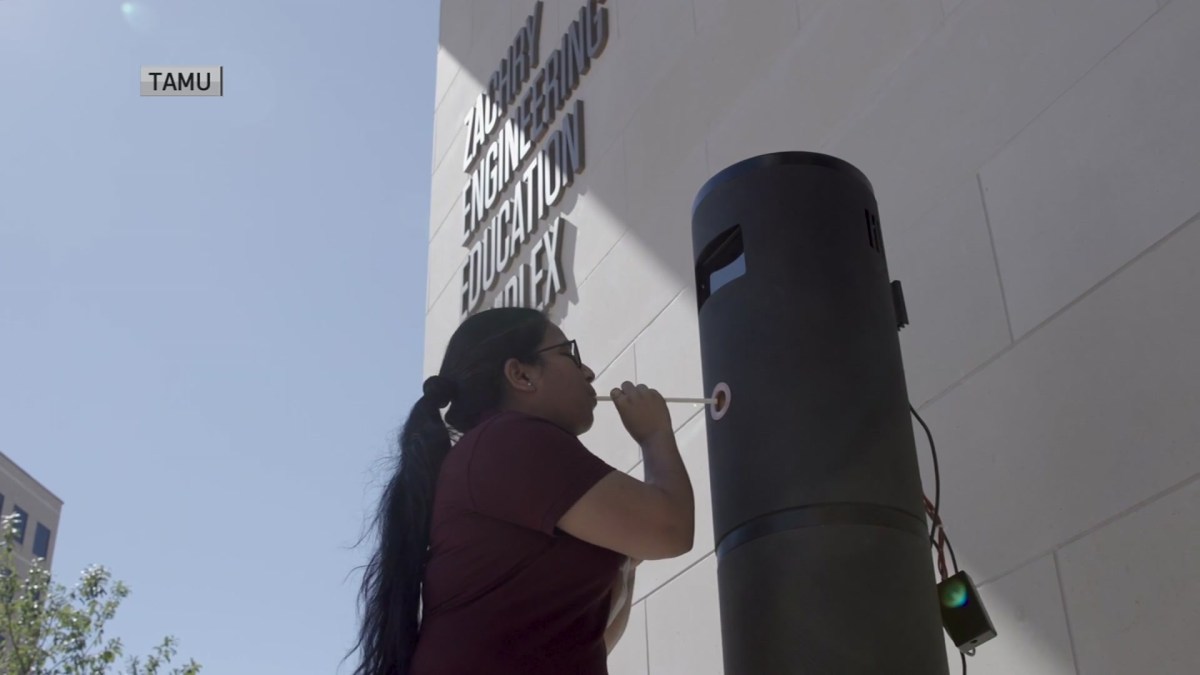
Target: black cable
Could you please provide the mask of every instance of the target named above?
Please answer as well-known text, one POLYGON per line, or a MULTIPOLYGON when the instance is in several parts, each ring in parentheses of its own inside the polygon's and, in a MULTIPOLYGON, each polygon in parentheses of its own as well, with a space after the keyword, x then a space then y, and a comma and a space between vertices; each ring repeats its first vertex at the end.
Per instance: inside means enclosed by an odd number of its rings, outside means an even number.
MULTIPOLYGON (((951 557, 952 565, 956 574, 960 571, 957 562, 953 547, 948 536, 945 539, 946 545, 949 551, 951 557)), ((943 532, 944 534, 944 527, 943 532)))
POLYGON ((935 494, 933 520, 933 526, 930 533, 930 541, 931 545, 936 545, 935 536, 935 532, 940 522, 940 471, 938 458, 931 431, 910 402, 910 410, 915 417, 926 432, 930 445, 935 477, 935 494))
MULTIPOLYGON (((960 571, 958 566, 955 552, 948 536, 945 535, 945 530, 940 519, 940 469, 935 445, 932 434, 928 426, 910 403, 910 410, 925 431, 930 444, 931 453, 935 477, 935 495, 930 540, 931 545, 937 546, 935 536, 938 528, 942 529, 944 539, 951 558, 952 565, 956 574, 960 571)), ((963 675, 967 675, 966 653, 960 652, 962 671, 963 675)))

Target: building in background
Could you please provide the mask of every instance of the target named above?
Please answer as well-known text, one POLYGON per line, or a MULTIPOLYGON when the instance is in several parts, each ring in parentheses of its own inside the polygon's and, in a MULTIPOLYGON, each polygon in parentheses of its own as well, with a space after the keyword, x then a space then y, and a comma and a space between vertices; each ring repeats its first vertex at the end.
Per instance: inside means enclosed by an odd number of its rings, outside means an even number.
POLYGON ((34 558, 44 558, 44 569, 51 569, 57 531, 63 502, 45 487, 4 454, 0 452, 0 515, 6 516, 15 514, 19 516, 16 561, 22 571, 27 570, 34 558))
MULTIPOLYGON (((435 374, 449 336, 466 313, 499 304, 545 305, 597 374, 599 391, 629 379, 677 396, 702 396, 690 218, 693 198, 706 179, 743 158, 786 150, 822 151, 856 164, 874 184, 891 277, 903 282, 911 324, 900 333, 910 398, 932 430, 940 456, 942 513, 960 565, 977 581, 999 635, 971 658, 971 672, 1053 675, 1200 672, 1200 652, 1192 648, 1200 588, 1193 562, 1200 557, 1200 362, 1194 346, 1200 343, 1200 190, 1199 2, 1173 0, 442 0, 434 125, 425 372, 435 374), (479 99, 489 91, 499 114, 479 99)), ((638 569, 635 612, 609 664, 613 675, 718 675, 722 664, 704 415, 683 405, 671 410, 698 501, 695 550, 678 559, 646 562, 638 569)), ((604 404, 583 443, 611 465, 640 477, 639 450, 604 404)), ((933 495, 932 470, 923 430, 915 428, 927 493, 933 495)), ((948 644, 952 674, 958 670, 958 653, 948 644)))

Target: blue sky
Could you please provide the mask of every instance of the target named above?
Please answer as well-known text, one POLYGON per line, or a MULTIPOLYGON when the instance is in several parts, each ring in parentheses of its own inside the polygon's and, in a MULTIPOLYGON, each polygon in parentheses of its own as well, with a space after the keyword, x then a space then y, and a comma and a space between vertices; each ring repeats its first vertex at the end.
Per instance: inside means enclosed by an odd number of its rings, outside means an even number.
POLYGON ((134 3, 130 13, 111 0, 0 0, 0 383, 0 448, 65 501, 53 569, 59 581, 73 585, 84 566, 102 563, 133 588, 112 627, 131 653, 144 654, 168 632, 180 638, 180 660, 195 657, 209 673, 334 673, 353 641, 358 573, 368 548, 354 548, 384 475, 376 471, 420 389, 437 26, 437 2, 160 0, 134 3), (153 65, 224 65, 224 98, 140 98, 139 67, 153 65))

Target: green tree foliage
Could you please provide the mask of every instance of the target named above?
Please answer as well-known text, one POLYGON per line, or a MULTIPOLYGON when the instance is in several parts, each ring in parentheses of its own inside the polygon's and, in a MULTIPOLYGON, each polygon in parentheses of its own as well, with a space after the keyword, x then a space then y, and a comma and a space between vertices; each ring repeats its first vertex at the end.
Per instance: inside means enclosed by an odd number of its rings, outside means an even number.
POLYGON ((28 570, 18 569, 16 557, 16 516, 6 516, 0 522, 4 544, 0 552, 0 675, 110 675, 116 673, 131 675, 197 675, 202 667, 193 660, 185 665, 166 670, 176 653, 176 638, 168 636, 146 658, 128 657, 122 669, 118 662, 125 654, 120 638, 105 638, 105 624, 115 616, 119 604, 129 593, 129 589, 101 566, 93 566, 83 572, 79 583, 69 590, 54 582, 42 559, 36 559, 28 570))

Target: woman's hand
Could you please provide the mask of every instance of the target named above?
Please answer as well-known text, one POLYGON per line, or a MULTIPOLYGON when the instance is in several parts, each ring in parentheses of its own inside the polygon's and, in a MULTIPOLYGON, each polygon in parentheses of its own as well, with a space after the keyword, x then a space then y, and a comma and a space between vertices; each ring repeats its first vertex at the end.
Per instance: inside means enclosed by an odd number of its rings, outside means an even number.
POLYGON ((627 557, 618 572, 611 594, 611 600, 610 613, 604 634, 606 650, 610 654, 625 631, 632 605, 633 580, 636 566, 642 561, 627 557))
POLYGON ((671 418, 664 399, 658 391, 650 388, 643 384, 635 385, 626 380, 620 388, 611 389, 610 395, 624 426, 634 441, 640 445, 657 436, 673 434, 671 418))
POLYGON ((610 613, 607 625, 611 626, 619 615, 627 612, 632 602, 633 581, 636 567, 642 561, 627 557, 618 570, 611 594, 610 613))

